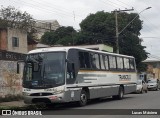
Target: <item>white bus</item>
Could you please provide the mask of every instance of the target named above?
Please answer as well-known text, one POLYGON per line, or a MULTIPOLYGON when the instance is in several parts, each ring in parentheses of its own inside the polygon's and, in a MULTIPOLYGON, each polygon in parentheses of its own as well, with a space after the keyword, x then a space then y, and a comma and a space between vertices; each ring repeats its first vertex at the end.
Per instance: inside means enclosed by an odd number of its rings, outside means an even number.
POLYGON ((93 99, 98 98, 110 96, 117 99, 122 99, 124 94, 127 94, 136 91, 136 84, 137 78, 135 61, 134 57, 94 50, 72 47, 54 47, 52 48, 46 48, 33 50, 28 53, 25 62, 24 72, 23 79, 23 88, 24 102, 27 104, 35 104, 39 102, 43 102, 47 104, 50 103, 57 103, 72 102, 77 101, 80 106, 84 106, 89 99, 93 99))

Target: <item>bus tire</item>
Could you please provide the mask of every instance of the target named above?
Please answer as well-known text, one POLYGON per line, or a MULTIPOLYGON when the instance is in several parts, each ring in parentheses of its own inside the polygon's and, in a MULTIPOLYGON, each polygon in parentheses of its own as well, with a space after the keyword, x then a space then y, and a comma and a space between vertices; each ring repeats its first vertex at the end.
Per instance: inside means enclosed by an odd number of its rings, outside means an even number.
POLYGON ((87 103, 87 92, 86 91, 82 89, 80 96, 79 106, 81 107, 86 105, 87 103))
POLYGON ((119 100, 123 99, 124 95, 124 90, 122 86, 120 86, 119 89, 118 95, 113 96, 113 99, 118 99, 119 100))

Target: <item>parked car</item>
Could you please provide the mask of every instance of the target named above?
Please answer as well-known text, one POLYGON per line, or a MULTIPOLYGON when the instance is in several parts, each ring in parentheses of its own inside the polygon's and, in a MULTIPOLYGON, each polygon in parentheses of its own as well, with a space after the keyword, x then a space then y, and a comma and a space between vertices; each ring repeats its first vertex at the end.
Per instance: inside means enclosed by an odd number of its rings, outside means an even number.
POLYGON ((147 93, 148 92, 147 83, 143 80, 137 80, 137 87, 136 92, 139 93, 145 93, 143 92, 147 93))
POLYGON ((151 79, 149 80, 148 81, 148 86, 147 86, 149 90, 159 90, 160 88, 160 83, 158 79, 151 79))

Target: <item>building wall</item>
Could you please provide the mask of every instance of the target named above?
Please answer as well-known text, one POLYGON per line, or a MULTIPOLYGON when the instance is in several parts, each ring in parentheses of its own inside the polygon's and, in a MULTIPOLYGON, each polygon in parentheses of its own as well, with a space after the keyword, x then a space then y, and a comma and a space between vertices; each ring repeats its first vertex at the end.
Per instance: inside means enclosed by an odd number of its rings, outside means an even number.
POLYGON ((7 34, 8 39, 7 43, 8 41, 8 51, 16 52, 21 53, 27 53, 28 52, 27 39, 27 32, 16 29, 12 29, 8 28, 8 33, 7 31, 8 36, 7 34), (19 40, 19 47, 13 47, 12 44, 12 37, 17 37, 19 40))
POLYGON ((2 51, 0 51, 0 98, 4 98, 9 95, 21 95, 22 93, 22 80, 23 70, 24 64, 22 63, 20 63, 20 69, 19 67, 20 72, 21 73, 17 74, 17 60, 21 60, 25 58, 25 55, 17 53, 2 51))
POLYGON ((60 27, 60 26, 57 20, 41 20, 43 21, 38 21, 36 24, 36 29, 38 33, 37 34, 37 38, 40 39, 41 39, 41 37, 44 33, 48 31, 48 32, 52 30, 53 31, 60 27))
POLYGON ((36 45, 38 44, 34 44, 32 45, 28 45, 28 51, 30 51, 36 49, 36 45))
POLYGON ((153 74, 155 74, 155 78, 160 79, 160 67, 159 66, 160 62, 158 63, 159 62, 153 63, 155 62, 151 63, 147 63, 147 77, 148 79, 153 77, 153 74))
POLYGON ((0 49, 3 50, 7 50, 7 30, 3 29, 1 29, 0 32, 0 49))
POLYGON ((18 74, 16 74, 16 68, 17 62, 13 61, 8 61, 0 60, 0 97, 4 98, 5 96, 10 95, 15 95, 22 94, 22 75, 18 74))

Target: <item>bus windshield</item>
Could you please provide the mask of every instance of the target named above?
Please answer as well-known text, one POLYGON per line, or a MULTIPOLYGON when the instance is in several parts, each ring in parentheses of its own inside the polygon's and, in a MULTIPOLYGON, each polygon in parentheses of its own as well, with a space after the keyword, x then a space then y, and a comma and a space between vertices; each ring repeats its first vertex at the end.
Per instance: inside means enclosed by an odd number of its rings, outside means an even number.
POLYGON ((46 53, 41 53, 29 54, 26 59, 25 67, 24 68, 23 83, 23 87, 28 88, 40 89, 56 87, 64 84, 65 82, 65 59, 66 57, 65 52, 44 52, 46 53))

